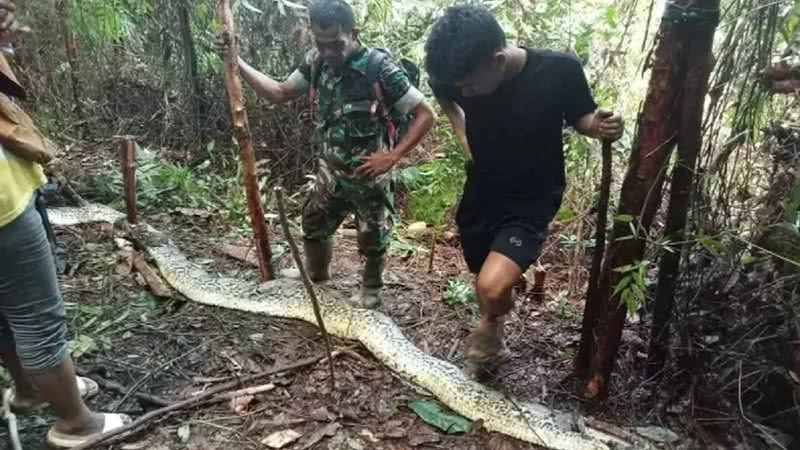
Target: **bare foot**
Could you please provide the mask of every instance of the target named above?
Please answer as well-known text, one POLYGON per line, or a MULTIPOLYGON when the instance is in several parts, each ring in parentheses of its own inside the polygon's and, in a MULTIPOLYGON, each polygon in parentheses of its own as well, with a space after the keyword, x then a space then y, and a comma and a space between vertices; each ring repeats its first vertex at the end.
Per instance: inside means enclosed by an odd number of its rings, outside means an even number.
POLYGON ((504 353, 507 351, 503 341, 503 321, 500 319, 496 320, 483 320, 467 340, 467 348, 465 353, 467 365, 467 371, 470 376, 480 379, 490 376, 504 353))

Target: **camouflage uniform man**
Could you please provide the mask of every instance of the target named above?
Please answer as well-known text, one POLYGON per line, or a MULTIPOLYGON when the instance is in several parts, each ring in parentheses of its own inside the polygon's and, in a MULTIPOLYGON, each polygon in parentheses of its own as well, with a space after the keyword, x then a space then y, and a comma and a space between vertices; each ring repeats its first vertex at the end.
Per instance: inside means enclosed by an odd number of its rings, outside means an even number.
POLYGON ((380 85, 384 105, 395 117, 406 116, 413 117, 403 138, 391 148, 387 125, 375 115, 375 93, 368 80, 367 71, 370 60, 378 50, 361 46, 351 7, 343 0, 318 0, 310 7, 310 21, 317 48, 308 52, 300 66, 284 82, 278 82, 255 70, 240 59, 239 63, 242 76, 259 95, 275 103, 287 101, 309 92, 312 97, 312 107, 317 124, 316 139, 322 150, 316 183, 305 203, 303 217, 305 264, 311 279, 318 282, 330 279, 328 267, 332 257, 333 234, 349 213, 355 212, 358 223, 358 244, 360 252, 366 257, 361 292, 352 299, 356 306, 372 308, 381 303, 382 271, 390 223, 388 211, 392 206, 391 168, 406 154, 415 147, 433 126, 435 114, 420 92, 412 85, 406 73, 388 59, 381 59, 375 79, 380 85))

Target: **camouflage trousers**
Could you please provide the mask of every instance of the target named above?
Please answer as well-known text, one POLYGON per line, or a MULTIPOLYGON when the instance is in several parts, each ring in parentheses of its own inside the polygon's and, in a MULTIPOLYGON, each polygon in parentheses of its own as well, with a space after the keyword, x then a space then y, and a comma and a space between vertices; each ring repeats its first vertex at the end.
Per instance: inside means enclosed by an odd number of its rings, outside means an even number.
POLYGON ((382 256, 386 250, 393 221, 393 185, 390 172, 377 178, 369 179, 331 170, 324 161, 320 161, 320 167, 317 174, 317 179, 304 204, 302 223, 304 238, 311 240, 324 240, 332 237, 349 213, 355 213, 358 230, 358 246, 361 253, 366 256, 382 256))

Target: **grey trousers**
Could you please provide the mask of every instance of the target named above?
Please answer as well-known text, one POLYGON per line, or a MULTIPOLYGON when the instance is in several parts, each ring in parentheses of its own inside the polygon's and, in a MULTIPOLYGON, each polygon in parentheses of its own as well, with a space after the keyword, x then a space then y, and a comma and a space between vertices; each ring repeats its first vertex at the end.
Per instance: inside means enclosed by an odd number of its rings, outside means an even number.
POLYGON ((61 365, 68 356, 66 323, 64 306, 58 284, 53 257, 41 216, 34 206, 33 198, 25 211, 12 222, 0 228, 0 347, 15 347, 23 369, 35 373, 45 372, 61 365))

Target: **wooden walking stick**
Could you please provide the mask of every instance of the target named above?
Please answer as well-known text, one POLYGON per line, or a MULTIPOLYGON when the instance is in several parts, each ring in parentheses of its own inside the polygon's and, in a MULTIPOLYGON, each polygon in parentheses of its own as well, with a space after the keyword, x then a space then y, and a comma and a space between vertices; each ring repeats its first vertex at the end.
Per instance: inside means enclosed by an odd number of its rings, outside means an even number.
POLYGON ((136 186, 136 146, 135 142, 131 136, 122 136, 120 139, 120 159, 123 173, 124 195, 128 223, 133 224, 137 224, 137 218, 136 203, 137 199, 136 186))
POLYGON ((230 44, 224 59, 225 85, 228 96, 233 125, 233 130, 239 146, 243 181, 246 192, 248 212, 254 232, 257 254, 260 264, 260 275, 261 281, 267 281, 273 279, 273 272, 268 234, 264 217, 264 211, 257 179, 254 153, 247 115, 245 110, 238 64, 238 51, 234 26, 234 22, 229 0, 218 0, 217 5, 218 16, 221 24, 222 38, 230 44))
POLYGON ((318 299, 311 281, 308 275, 300 255, 298 247, 292 236, 285 207, 282 188, 280 186, 275 188, 276 197, 280 219, 286 240, 288 241, 293 258, 300 272, 302 280, 309 295, 317 322, 322 334, 329 362, 330 381, 331 393, 335 392, 335 373, 330 338, 324 323, 318 299))

